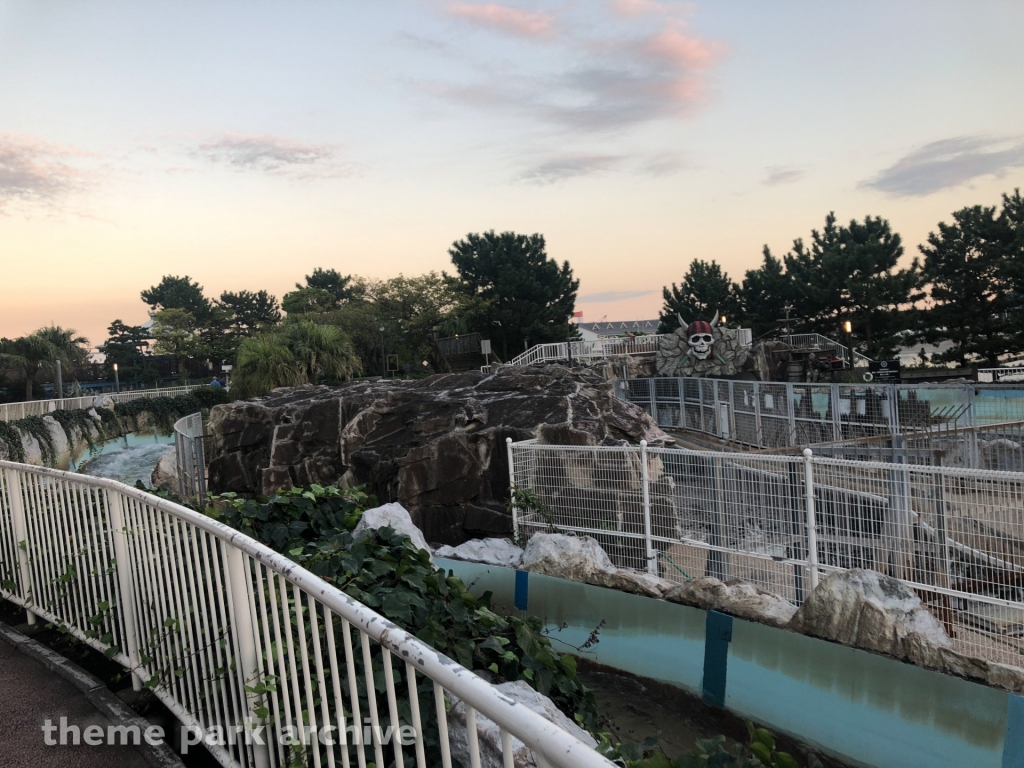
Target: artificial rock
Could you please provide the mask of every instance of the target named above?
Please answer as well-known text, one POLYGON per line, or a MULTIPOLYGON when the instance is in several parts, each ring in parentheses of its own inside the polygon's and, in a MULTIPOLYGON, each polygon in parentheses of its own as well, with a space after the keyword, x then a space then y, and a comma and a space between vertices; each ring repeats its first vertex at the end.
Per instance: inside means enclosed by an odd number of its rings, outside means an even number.
POLYGON ((434 552, 434 556, 465 561, 512 568, 517 568, 521 565, 524 552, 507 539, 499 538, 472 539, 456 547, 446 545, 439 548, 434 552))
POLYGON ((319 484, 364 485, 382 501, 400 501, 431 543, 456 544, 471 538, 511 534, 511 519, 507 509, 509 482, 505 439, 572 440, 581 445, 635 444, 646 438, 653 446, 672 442, 643 410, 614 396, 612 384, 596 372, 553 365, 504 368, 493 374, 469 373, 439 375, 416 381, 357 382, 339 387, 311 386, 277 389, 266 396, 213 407, 207 428, 211 438, 209 485, 213 493, 269 494, 285 486, 319 484))
POLYGON ((425 550, 429 553, 430 549, 421 531, 413 522, 408 512, 400 504, 392 502, 364 511, 352 532, 352 538, 354 542, 358 542, 372 532, 385 527, 390 527, 400 534, 406 535, 417 548, 425 550))
MULTIPOLYGON (((495 690, 540 715, 578 739, 591 748, 597 747, 597 743, 592 736, 566 717, 549 698, 535 690, 524 681, 515 681, 496 685, 495 690)), ((503 768, 503 753, 499 726, 478 711, 476 719, 481 768, 503 768)), ((462 765, 467 766, 471 765, 465 707, 465 703, 452 694, 452 706, 448 716, 449 739, 452 757, 462 765)), ((513 765, 517 768, 536 768, 539 764, 536 756, 530 748, 513 736, 512 741, 513 765)))

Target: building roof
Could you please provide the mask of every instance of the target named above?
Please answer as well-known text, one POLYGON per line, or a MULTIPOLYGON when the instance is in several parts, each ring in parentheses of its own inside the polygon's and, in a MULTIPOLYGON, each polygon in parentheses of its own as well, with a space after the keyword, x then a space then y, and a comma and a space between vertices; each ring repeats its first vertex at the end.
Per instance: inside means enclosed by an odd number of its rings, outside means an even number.
POLYGON ((577 324, 579 329, 589 331, 598 335, 606 335, 610 336, 634 333, 657 334, 660 319, 647 320, 604 321, 592 323, 581 322, 577 324))

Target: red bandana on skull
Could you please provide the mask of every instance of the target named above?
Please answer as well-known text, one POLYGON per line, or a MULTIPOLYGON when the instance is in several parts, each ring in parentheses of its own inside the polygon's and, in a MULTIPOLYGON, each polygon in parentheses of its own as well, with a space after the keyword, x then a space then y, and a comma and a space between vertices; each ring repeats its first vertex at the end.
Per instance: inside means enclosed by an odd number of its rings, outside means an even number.
POLYGON ((712 352, 713 340, 713 325, 705 321, 695 321, 688 324, 686 332, 687 338, 687 342, 690 347, 691 353, 696 359, 703 360, 709 358, 712 352))

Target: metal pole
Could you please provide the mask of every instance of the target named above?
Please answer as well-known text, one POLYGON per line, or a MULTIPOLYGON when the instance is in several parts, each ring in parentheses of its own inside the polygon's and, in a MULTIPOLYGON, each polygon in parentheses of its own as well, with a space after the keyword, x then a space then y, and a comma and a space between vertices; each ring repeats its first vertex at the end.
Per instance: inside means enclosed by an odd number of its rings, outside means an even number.
POLYGON ((647 570, 652 575, 657 575, 657 566, 656 557, 653 546, 652 534, 651 511, 649 480, 647 441, 643 439, 640 443, 641 449, 641 455, 643 492, 644 531, 646 548, 647 570))
POLYGON ((128 550, 126 523, 122 506, 122 498, 115 490, 106 489, 106 499, 111 535, 115 556, 115 566, 118 583, 119 599, 118 605, 127 647, 126 653, 131 670, 132 684, 135 691, 142 691, 143 683, 136 669, 140 663, 136 622, 135 597, 133 586, 131 559, 128 550))
POLYGON ((115 378, 115 393, 120 393, 119 382, 118 366, 116 363, 113 365, 113 369, 115 378))
MULTIPOLYGON (((30 549, 28 539, 27 525, 25 517, 23 499, 20 482, 20 473, 14 470, 4 470, 6 488, 11 509, 15 543, 18 555, 21 583, 21 597, 31 604, 35 600, 28 554, 30 549)), ((28 625, 36 625, 36 617, 30 608, 26 608, 27 621, 28 625)))
MULTIPOLYGON (((238 646, 240 673, 245 692, 247 712, 243 715, 246 723, 257 720, 253 711, 262 704, 262 696, 250 690, 261 682, 254 635, 257 626, 256 619, 251 610, 246 575, 247 562, 245 554, 234 546, 228 544, 225 548, 230 589, 228 596, 235 636, 238 646)), ((267 746, 254 743, 251 747, 256 768, 266 768, 269 764, 269 754, 267 746)), ((297 613, 297 621, 304 621, 297 613)))
POLYGON ((56 362, 56 375, 57 399, 63 400, 64 396, 62 372, 62 365, 59 359, 56 362))
POLYGON ((815 507, 813 477, 812 452, 810 448, 804 448, 803 453, 805 464, 806 521, 808 545, 807 558, 810 581, 810 585, 812 592, 818 585, 818 562, 815 507))
POLYGON ((516 484, 512 442, 512 437, 507 437, 506 442, 510 489, 510 502, 512 521, 513 535, 514 539, 518 537, 518 512, 515 497, 516 484))

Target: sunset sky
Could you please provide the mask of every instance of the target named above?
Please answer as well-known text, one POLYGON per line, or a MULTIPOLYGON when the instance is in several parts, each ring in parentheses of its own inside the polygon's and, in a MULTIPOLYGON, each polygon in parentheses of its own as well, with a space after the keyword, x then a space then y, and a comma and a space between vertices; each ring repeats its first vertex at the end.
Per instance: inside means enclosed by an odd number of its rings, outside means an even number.
POLYGON ((692 258, 717 259, 735 280, 758 264, 764 243, 780 254, 834 210, 841 220, 881 214, 903 235, 909 260, 936 223, 966 204, 997 204, 1000 193, 1024 185, 1024 3, 1009 0, 844 2, 665 2, 633 0, 508 3, 401 1, 198 2, 0 0, 0 336, 19 336, 51 322, 76 328, 98 344, 114 318, 138 324, 147 318, 138 293, 167 274, 191 275, 214 297, 226 289, 267 289, 279 297, 317 265, 378 278, 451 268, 446 248, 467 233, 493 229, 545 234, 550 257, 569 260, 581 282, 579 304, 587 321, 657 316, 662 285, 679 280, 692 258))

